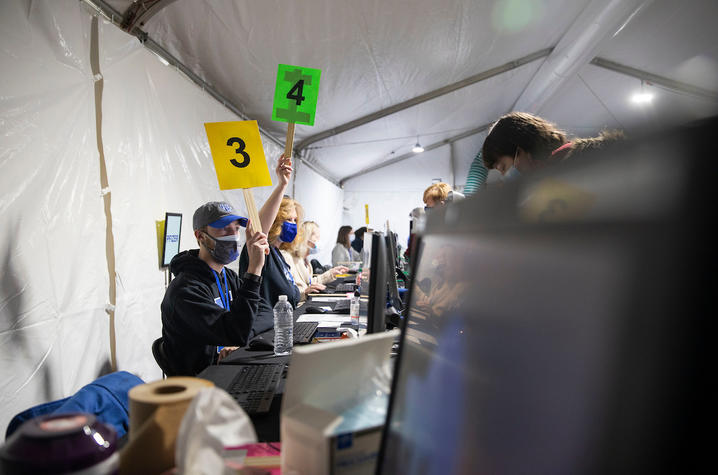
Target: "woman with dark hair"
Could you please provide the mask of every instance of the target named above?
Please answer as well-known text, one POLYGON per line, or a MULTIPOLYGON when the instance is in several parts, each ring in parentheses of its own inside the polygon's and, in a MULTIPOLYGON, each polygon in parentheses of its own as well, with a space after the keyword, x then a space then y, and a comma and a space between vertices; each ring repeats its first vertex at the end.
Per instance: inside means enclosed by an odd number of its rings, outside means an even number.
POLYGON ((368 228, 364 227, 359 227, 355 232, 355 239, 351 241, 351 246, 357 253, 361 254, 363 247, 363 237, 368 228))
POLYGON ((351 262, 355 260, 359 260, 359 254, 351 248, 351 242, 353 238, 351 234, 352 230, 352 226, 344 225, 339 228, 336 244, 332 251, 332 266, 335 267, 343 263, 351 262))
POLYGON ((563 160, 569 157, 574 150, 582 150, 588 147, 595 149, 602 147, 606 143, 624 138, 622 132, 618 131, 602 132, 598 137, 569 140, 566 133, 557 128, 554 124, 542 118, 527 113, 513 112, 500 117, 492 126, 485 140, 481 151, 486 169, 496 169, 504 175, 510 174, 511 169, 515 169, 522 174, 544 166, 549 163, 563 160))

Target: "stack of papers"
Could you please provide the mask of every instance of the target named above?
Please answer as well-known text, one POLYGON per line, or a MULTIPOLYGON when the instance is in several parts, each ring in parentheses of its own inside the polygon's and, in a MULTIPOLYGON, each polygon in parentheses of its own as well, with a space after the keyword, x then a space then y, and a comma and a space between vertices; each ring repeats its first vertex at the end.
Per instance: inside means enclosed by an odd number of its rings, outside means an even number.
POLYGON ((317 322, 324 326, 330 326, 336 324, 337 327, 344 323, 351 323, 351 316, 344 314, 321 313, 313 314, 307 314, 305 313, 298 318, 296 322, 317 322))

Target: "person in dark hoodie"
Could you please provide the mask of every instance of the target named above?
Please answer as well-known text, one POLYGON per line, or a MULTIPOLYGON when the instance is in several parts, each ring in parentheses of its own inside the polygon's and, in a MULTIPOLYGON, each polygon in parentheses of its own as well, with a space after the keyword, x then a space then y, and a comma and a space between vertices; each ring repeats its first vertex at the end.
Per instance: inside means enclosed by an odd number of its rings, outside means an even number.
POLYGON ((246 229, 246 246, 248 250, 250 265, 240 280, 236 272, 225 266, 238 258, 239 227, 248 225, 248 220, 236 214, 232 206, 225 202, 209 202, 199 207, 194 213, 193 224, 194 233, 200 247, 179 253, 170 262, 170 271, 177 277, 170 282, 161 305, 163 345, 164 352, 172 367, 173 375, 194 376, 219 359, 218 346, 244 346, 251 334, 255 317, 261 312, 271 312, 266 303, 262 303, 259 294, 260 276, 268 246, 266 234, 246 229))
POLYGON ((238 346, 243 346, 255 335, 273 327, 273 310, 258 292, 262 282, 261 274, 269 248, 266 233, 274 220, 292 172, 291 158, 281 155, 276 168, 278 184, 258 213, 263 232, 254 233, 247 227, 245 247, 249 264, 240 277, 226 265, 237 259, 239 252, 239 231, 241 226, 247 226, 248 221, 236 213, 230 204, 223 202, 209 202, 197 209, 193 217, 194 233, 200 248, 177 254, 170 263, 170 271, 177 277, 170 282, 161 305, 163 329, 162 350, 172 366, 169 376, 182 375, 194 376, 238 346))

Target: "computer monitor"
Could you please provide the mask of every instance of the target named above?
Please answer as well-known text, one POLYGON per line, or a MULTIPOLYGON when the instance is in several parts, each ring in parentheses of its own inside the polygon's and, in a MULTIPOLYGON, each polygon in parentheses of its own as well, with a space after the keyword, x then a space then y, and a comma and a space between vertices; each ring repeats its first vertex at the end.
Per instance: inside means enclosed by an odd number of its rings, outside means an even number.
POLYGON ((398 262, 397 257, 396 234, 390 231, 388 231, 385 238, 386 242, 387 269, 386 272, 388 291, 388 302, 397 312, 401 311, 403 306, 399 294, 397 278, 397 266, 398 262))
POLYGON ((494 188, 435 213, 419 243, 418 260, 392 386, 388 416, 381 445, 377 473, 455 474, 460 473, 650 473, 678 468, 689 473, 709 461, 710 421, 709 358, 709 323, 716 314, 714 296, 715 242, 708 228, 712 223, 711 197, 716 178, 713 140, 718 120, 704 124, 617 145, 609 153, 575 158, 494 188))
POLYGON ((165 217, 161 267, 168 267, 173 257, 179 253, 182 218, 182 213, 173 213, 167 212, 165 217))
POLYGON ((369 255, 368 265, 363 265, 361 277, 360 320, 365 316, 367 323, 367 333, 383 332, 386 328, 385 314, 386 308, 386 245, 384 236, 379 232, 374 231, 364 233, 364 247, 369 249, 369 255), (366 306, 361 304, 366 301, 366 306))
POLYGON ((363 239, 362 249, 360 254, 361 256, 362 268, 369 267, 371 262, 371 247, 369 234, 374 231, 372 229, 368 229, 365 231, 365 235, 363 239))

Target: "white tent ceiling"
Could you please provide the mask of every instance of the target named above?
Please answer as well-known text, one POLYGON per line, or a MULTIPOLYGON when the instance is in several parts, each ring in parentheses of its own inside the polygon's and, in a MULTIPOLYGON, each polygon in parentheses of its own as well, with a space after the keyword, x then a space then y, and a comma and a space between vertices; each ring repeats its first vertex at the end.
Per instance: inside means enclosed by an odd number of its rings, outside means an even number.
MULTIPOLYGON (((669 1, 597 0, 449 0, 440 2, 433 0, 313 0, 309 1, 165 0, 152 1, 108 0, 94 3, 129 19, 128 11, 135 13, 134 26, 212 86, 250 118, 256 118, 264 130, 283 141, 285 124, 270 121, 277 63, 289 63, 323 70, 315 126, 297 125, 295 144, 303 156, 336 183, 409 152, 419 136, 422 145, 438 143, 487 123, 510 110, 527 95, 546 92, 536 85, 538 69, 571 61, 571 68, 547 76, 555 88, 532 112, 540 113, 576 135, 591 135, 605 127, 631 128, 676 123, 716 113, 718 92, 718 31, 712 24, 718 13, 718 2, 710 0, 669 1), (549 57, 545 55, 517 68, 303 147, 312 136, 542 50, 558 46, 549 57), (595 56, 709 91, 712 98, 654 86, 657 96, 653 106, 638 108, 627 100, 640 86, 640 79, 588 64, 595 56)), ((459 168, 467 168, 474 153, 457 157, 459 168)))

